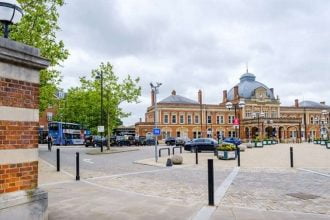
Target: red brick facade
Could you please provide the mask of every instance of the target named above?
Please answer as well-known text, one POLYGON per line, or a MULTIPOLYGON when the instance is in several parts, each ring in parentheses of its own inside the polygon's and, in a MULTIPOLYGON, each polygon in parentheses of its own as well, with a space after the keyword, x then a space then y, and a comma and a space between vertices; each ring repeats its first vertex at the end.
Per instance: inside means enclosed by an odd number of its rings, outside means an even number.
POLYGON ((39 104, 39 85, 34 83, 27 82, 10 79, 6 78, 1 78, 0 76, 0 106, 7 106, 25 108, 30 108, 37 109, 39 104))
POLYGON ((38 146, 38 130, 39 124, 36 122, 23 122, 5 121, 1 121, 0 119, 0 150, 3 149, 20 149, 37 148, 38 146))
POLYGON ((37 186, 38 174, 38 161, 33 161, 35 162, 30 162, 14 164, 10 164, 0 165, 0 193, 6 193, 21 190, 27 190, 35 188, 37 186))

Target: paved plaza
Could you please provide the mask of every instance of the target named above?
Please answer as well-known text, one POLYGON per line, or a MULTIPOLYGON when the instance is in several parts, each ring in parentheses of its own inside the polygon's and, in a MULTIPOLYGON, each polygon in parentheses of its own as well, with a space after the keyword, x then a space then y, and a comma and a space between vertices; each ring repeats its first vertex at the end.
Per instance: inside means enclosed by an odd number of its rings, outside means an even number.
POLYGON ((80 146, 61 147, 61 172, 56 172, 56 151, 48 152, 46 146, 41 145, 39 150, 40 158, 39 187, 49 192, 49 219, 178 219, 330 219, 330 150, 323 146, 305 143, 303 144, 281 144, 249 149, 241 153, 241 167, 237 168, 237 160, 225 161, 219 160, 211 153, 199 153, 199 165, 195 165, 195 154, 188 152, 183 152, 183 164, 167 168, 165 164, 168 157, 165 153, 155 164, 153 146, 128 148, 134 151, 111 154, 93 155, 89 154, 93 149, 80 146), (207 179, 207 159, 214 159, 215 193, 216 206, 212 207, 207 206, 208 202, 207 179), (75 152, 80 152, 80 181, 75 181, 75 152), (289 146, 294 148, 294 168, 290 168, 289 146))

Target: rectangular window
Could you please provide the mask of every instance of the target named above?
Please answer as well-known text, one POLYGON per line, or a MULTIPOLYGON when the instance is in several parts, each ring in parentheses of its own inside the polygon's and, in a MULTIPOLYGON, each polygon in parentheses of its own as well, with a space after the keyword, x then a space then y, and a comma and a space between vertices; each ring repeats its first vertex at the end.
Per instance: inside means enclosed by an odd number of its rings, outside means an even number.
POLYGON ((268 112, 265 112, 265 118, 269 118, 269 116, 268 112))
POLYGON ((164 115, 164 124, 168 124, 169 122, 169 116, 168 115, 164 115))
POLYGON ((180 115, 180 124, 184 124, 184 115, 180 115))
POLYGON ((212 118, 209 114, 209 116, 207 116, 207 123, 210 124, 212 123, 212 118))
POLYGON ((176 115, 172 115, 172 124, 176 124, 177 123, 176 119, 176 115))
POLYGON ((228 122, 229 124, 233 124, 234 118, 234 117, 235 116, 232 115, 228 116, 228 122))
POLYGON ((224 124, 224 116, 222 114, 220 117, 220 124, 224 124))
POLYGON ((180 131, 177 132, 177 137, 180 137, 180 131))
POLYGON ((51 112, 47 112, 47 119, 48 121, 52 121, 53 119, 53 113, 51 112))
POLYGON ((192 124, 192 116, 190 115, 188 115, 188 124, 192 124))
POLYGON ((193 132, 193 138, 196 139, 197 137, 197 132, 193 132))
POLYGON ((194 119, 195 123, 195 124, 199 124, 199 116, 197 115, 195 115, 195 121, 194 119))
POLYGON ((216 116, 216 124, 220 124, 220 116, 216 116))
POLYGON ((272 117, 273 118, 277 118, 277 113, 278 112, 274 111, 273 110, 271 118, 272 117))
POLYGON ((251 116, 251 112, 246 112, 245 115, 246 118, 251 118, 252 114, 251 116))

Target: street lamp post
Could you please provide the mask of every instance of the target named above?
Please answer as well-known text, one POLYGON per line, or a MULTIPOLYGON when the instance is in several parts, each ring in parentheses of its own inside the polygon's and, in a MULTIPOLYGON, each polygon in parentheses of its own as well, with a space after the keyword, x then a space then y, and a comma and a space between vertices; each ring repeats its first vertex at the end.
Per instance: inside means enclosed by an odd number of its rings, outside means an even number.
POLYGON ((321 122, 322 124, 321 131, 321 135, 323 140, 325 139, 324 137, 328 138, 328 135, 326 131, 326 126, 324 125, 327 125, 326 116, 330 113, 326 110, 322 110, 321 112, 322 116, 321 122))
POLYGON ((0 2, 0 22, 2 23, 3 27, 3 33, 4 38, 8 38, 9 34, 9 25, 15 24, 19 22, 23 15, 23 11, 22 10, 18 5, 16 1, 7 1, 9 0, 0 2))
POLYGON ((260 118, 264 118, 265 117, 265 113, 264 112, 258 113, 260 112, 254 112, 253 114, 252 112, 252 117, 255 118, 257 118, 258 128, 258 135, 260 138, 260 127, 259 120, 260 118))
MULTIPOLYGON (((96 79, 100 79, 101 92, 100 94, 101 102, 100 119, 100 126, 103 127, 103 131, 104 131, 103 114, 103 71, 101 70, 99 74, 96 77, 96 79)), ((104 132, 100 132, 101 142, 100 140, 101 144, 101 152, 103 152, 103 137, 102 133, 104 132)), ((102 131, 102 128, 101 129, 102 131)))
MULTIPOLYGON (((245 104, 244 100, 242 100, 237 103, 227 102, 226 104, 226 108, 230 110, 234 107, 235 114, 235 118, 237 121, 237 109, 240 109, 244 107, 245 105, 245 104)), ((237 137, 240 138, 240 134, 237 135, 237 127, 235 124, 235 135, 237 139, 237 137)), ((239 121, 238 123, 238 127, 240 125, 239 121)))
MULTIPOLYGON (((154 93, 154 101, 155 105, 154 112, 154 125, 156 129, 158 125, 157 123, 158 119, 157 104, 157 95, 159 92, 159 87, 163 84, 161 83, 156 82, 156 85, 153 85, 153 83, 150 83, 151 89, 154 93)), ((157 135, 153 135, 155 136, 155 159, 156 163, 158 161, 157 148, 158 137, 157 135)))

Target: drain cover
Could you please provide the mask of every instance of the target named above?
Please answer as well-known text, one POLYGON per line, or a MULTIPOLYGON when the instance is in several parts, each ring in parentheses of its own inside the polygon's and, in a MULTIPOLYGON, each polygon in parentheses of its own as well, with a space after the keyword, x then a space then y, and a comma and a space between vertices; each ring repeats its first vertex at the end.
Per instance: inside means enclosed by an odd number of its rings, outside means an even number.
POLYGON ((301 193, 288 193, 290 194, 286 194, 289 196, 304 200, 313 199, 319 198, 320 196, 315 195, 311 194, 301 193))

